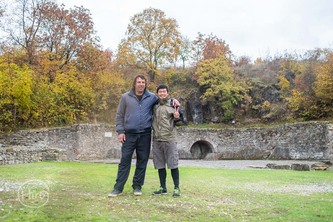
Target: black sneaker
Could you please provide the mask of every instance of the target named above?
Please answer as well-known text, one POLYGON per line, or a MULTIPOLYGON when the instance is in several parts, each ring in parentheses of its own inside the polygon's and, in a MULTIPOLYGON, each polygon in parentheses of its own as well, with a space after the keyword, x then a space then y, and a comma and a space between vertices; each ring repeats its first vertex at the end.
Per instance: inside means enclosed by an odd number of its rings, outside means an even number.
POLYGON ((153 195, 157 195, 164 194, 162 195, 167 194, 167 189, 163 189, 161 186, 160 189, 156 191, 153 192, 153 195))
POLYGON ((116 190, 117 189, 113 190, 110 194, 109 192, 108 197, 114 197, 118 196, 122 194, 122 191, 116 190))
POLYGON ((180 190, 181 189, 177 188, 176 189, 175 188, 172 196, 175 197, 179 197, 180 195, 180 190))
POLYGON ((141 196, 142 194, 142 192, 140 188, 135 188, 133 193, 134 193, 135 196, 141 196))

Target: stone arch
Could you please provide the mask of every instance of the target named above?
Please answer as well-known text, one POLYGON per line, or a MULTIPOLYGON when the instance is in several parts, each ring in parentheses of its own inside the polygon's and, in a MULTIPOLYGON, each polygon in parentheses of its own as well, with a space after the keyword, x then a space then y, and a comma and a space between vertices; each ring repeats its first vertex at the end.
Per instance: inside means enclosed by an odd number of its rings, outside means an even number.
POLYGON ((212 153, 213 151, 213 145, 210 143, 204 140, 201 140, 197 141, 191 146, 190 151, 192 155, 193 159, 204 159, 207 155, 208 153, 212 153))

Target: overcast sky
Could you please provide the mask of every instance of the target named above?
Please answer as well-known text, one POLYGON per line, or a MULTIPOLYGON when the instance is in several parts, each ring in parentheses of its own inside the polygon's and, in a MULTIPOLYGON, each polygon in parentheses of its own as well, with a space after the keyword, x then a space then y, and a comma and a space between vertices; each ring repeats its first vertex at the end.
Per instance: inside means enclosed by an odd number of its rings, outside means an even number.
POLYGON ((328 0, 58 0, 58 3, 62 3, 68 8, 81 5, 90 10, 98 35, 104 48, 116 49, 121 39, 125 37, 126 29, 131 17, 149 7, 163 10, 168 18, 174 18, 178 23, 181 34, 192 40, 196 38, 198 32, 205 34, 212 34, 226 41, 234 55, 238 56, 247 55, 254 59, 258 57, 266 57, 268 54, 272 56, 278 53, 297 51, 301 52, 319 47, 326 47, 333 48, 333 0, 328 0))

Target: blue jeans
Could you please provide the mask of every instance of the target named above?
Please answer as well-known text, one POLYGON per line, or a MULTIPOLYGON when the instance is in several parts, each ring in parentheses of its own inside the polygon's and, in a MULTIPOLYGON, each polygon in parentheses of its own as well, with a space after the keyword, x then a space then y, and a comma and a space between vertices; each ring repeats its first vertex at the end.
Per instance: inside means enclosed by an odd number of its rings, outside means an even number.
POLYGON ((131 167, 131 163, 134 150, 136 151, 136 166, 135 173, 133 178, 132 185, 133 189, 137 188, 141 189, 142 185, 143 187, 146 171, 147 163, 149 158, 151 145, 151 133, 144 133, 134 134, 126 133, 126 140, 123 144, 121 150, 121 159, 118 168, 116 183, 114 186, 115 190, 123 191, 124 187, 129 175, 131 167))

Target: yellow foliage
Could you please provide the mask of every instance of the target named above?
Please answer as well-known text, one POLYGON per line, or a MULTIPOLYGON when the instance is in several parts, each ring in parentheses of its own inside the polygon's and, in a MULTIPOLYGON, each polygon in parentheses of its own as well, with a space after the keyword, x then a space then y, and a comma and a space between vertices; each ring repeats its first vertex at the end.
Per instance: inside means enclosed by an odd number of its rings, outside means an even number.
POLYGON ((281 76, 277 76, 279 77, 279 81, 278 86, 279 84, 281 91, 280 89, 281 94, 285 96, 286 95, 289 93, 290 87, 290 83, 285 77, 280 75, 281 76))
POLYGON ((217 57, 213 59, 209 59, 203 60, 198 64, 197 70, 195 74, 198 84, 205 90, 201 98, 203 102, 212 102, 217 104, 224 112, 224 119, 232 119, 233 117, 232 110, 234 106, 238 105, 239 102, 242 101, 246 92, 245 84, 239 81, 238 83, 235 79, 234 71, 230 64, 228 59, 222 54, 217 57))
POLYGON ((317 68, 317 73, 316 71, 317 77, 314 89, 316 94, 319 99, 326 101, 333 101, 333 53, 328 56, 328 60, 317 68))

